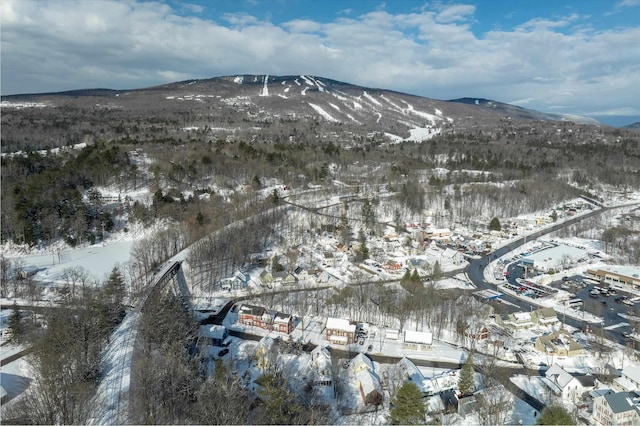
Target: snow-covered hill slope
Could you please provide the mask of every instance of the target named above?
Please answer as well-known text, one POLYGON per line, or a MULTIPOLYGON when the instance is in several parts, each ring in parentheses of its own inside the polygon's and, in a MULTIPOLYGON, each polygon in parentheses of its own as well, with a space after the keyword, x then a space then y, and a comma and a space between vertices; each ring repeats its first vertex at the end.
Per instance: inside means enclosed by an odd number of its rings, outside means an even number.
POLYGON ((446 130, 496 128, 507 120, 560 121, 568 118, 538 112, 498 102, 468 98, 451 101, 436 100, 387 90, 361 87, 325 78, 306 75, 281 76, 261 75, 236 75, 208 79, 183 81, 149 88, 124 91, 103 89, 77 90, 52 94, 3 96, 3 109, 23 107, 28 103, 45 107, 66 106, 97 109, 133 114, 182 117, 182 128, 189 131, 207 128, 211 131, 217 129, 225 130, 249 126, 259 129, 265 124, 307 122, 318 122, 338 133, 367 137, 372 133, 388 136, 391 141, 411 140, 424 141, 446 130))

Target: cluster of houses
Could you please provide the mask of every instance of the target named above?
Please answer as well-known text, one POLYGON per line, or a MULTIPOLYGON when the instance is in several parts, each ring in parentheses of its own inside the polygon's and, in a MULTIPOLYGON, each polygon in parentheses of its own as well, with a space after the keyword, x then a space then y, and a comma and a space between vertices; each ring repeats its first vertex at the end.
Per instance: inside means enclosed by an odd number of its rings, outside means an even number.
MULTIPOLYGON (((554 308, 540 308, 531 312, 517 312, 508 314, 496 315, 495 320, 496 324, 502 327, 510 334, 514 334, 521 331, 529 329, 535 326, 552 326, 560 323, 554 308)), ((534 345, 536 349, 548 355, 563 356, 567 356, 571 357, 585 354, 586 350, 580 343, 575 340, 567 330, 561 329, 537 337, 534 341, 534 345)))
POLYGON ((640 423, 640 367, 633 365, 628 365, 621 372, 620 377, 615 378, 610 389, 605 389, 595 390, 590 393, 593 398, 593 407, 592 420, 597 425, 632 425, 640 423))
POLYGON ((640 423, 640 367, 632 364, 627 366, 621 371, 620 376, 614 379, 609 388, 590 375, 579 375, 569 373, 559 366, 555 364, 545 372, 544 383, 550 390, 554 394, 565 401, 570 401, 577 405, 579 401, 586 400, 587 394, 592 400, 592 410, 591 423, 598 426, 619 425, 634 425, 640 423))
POLYGON ((289 334, 295 329, 295 322, 294 317, 290 314, 269 310, 264 307, 246 304, 241 306, 238 310, 238 322, 245 325, 257 327, 270 331, 274 331, 289 334))

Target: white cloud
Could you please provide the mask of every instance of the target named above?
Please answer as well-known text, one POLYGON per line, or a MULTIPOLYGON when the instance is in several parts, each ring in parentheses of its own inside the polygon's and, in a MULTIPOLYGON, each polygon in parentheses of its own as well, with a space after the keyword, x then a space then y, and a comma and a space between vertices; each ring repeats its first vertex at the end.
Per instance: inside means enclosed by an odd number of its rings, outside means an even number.
POLYGON ((91 87, 129 88, 149 86, 179 80, 245 73, 294 74, 307 73, 367 86, 387 88, 440 99, 449 99, 466 96, 518 102, 543 111, 562 104, 568 112, 586 114, 592 111, 633 111, 640 96, 640 51, 636 48, 640 35, 640 28, 590 29, 587 17, 576 14, 552 19, 544 17, 528 21, 514 28, 491 31, 479 36, 471 32, 475 8, 469 5, 437 5, 415 13, 391 14, 382 5, 372 12, 357 16, 351 11, 328 23, 299 18, 276 26, 246 13, 221 15, 220 22, 204 19, 202 15, 186 16, 164 3, 113 0, 40 2, 17 0, 5 0, 0 5, 2 20, 2 93, 19 93, 91 87))
POLYGON ((475 13, 475 6, 469 5, 456 4, 444 7, 437 15, 437 21, 444 23, 449 23, 457 21, 465 21, 475 13))

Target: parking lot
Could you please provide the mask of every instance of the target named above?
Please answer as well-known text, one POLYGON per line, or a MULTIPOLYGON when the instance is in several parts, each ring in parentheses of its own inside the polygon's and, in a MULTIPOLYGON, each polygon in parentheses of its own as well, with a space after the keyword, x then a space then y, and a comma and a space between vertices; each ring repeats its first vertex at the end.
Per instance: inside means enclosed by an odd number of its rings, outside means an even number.
POLYGON ((600 326, 612 334, 617 335, 617 340, 622 341, 629 338, 633 331, 631 322, 627 316, 633 317, 638 316, 637 312, 640 308, 640 297, 618 288, 610 288, 596 283, 581 276, 572 276, 563 281, 555 282, 550 285, 575 293, 575 298, 580 298, 583 302, 583 306, 575 309, 577 311, 583 310, 603 318, 604 320, 600 326))

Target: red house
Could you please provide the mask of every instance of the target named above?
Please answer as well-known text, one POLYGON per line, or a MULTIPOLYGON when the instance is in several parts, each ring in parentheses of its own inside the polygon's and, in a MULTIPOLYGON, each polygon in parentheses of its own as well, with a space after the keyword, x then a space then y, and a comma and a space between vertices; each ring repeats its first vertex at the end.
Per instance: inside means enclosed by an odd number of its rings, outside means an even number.
POLYGON ((273 316, 273 330, 283 333, 289 334, 293 331, 294 327, 294 319, 292 315, 278 312, 273 316))
POLYGON ((292 315, 273 311, 269 311, 263 307, 252 305, 242 305, 238 312, 238 322, 245 325, 259 327, 267 330, 271 330, 283 333, 290 334, 294 328, 294 318, 292 315))

